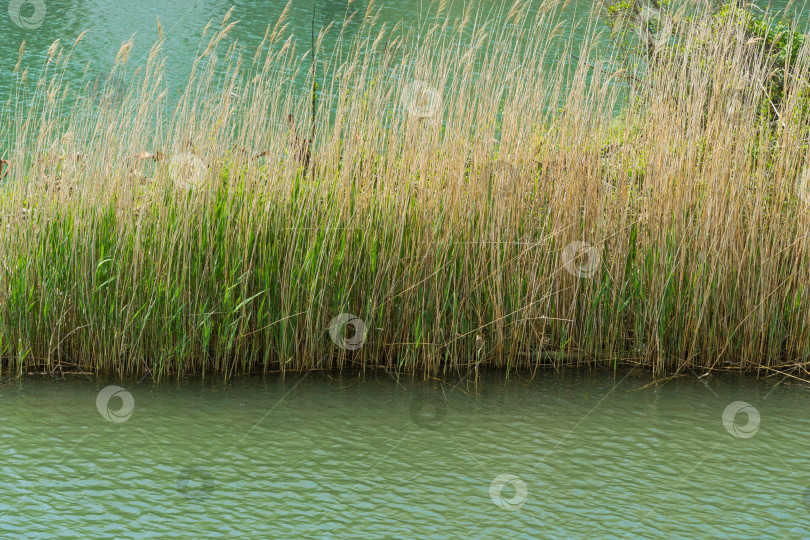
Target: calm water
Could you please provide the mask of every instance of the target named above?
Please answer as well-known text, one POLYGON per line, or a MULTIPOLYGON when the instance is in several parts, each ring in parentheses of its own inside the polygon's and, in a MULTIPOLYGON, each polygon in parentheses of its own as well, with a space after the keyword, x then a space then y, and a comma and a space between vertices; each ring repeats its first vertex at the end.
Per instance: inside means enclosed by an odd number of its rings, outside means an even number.
MULTIPOLYGON (((165 40, 163 50, 166 61, 166 78, 170 97, 176 97, 187 84, 194 58, 199 53, 202 33, 207 23, 213 20, 212 28, 217 29, 222 18, 231 7, 235 8, 230 21, 239 21, 227 42, 239 41, 248 60, 262 41, 268 26, 274 26, 284 9, 287 0, 181 0, 174 2, 147 0, 132 2, 60 0, 25 0, 18 25, 3 9, 0 14, 0 69, 9 75, 17 61, 21 41, 26 41, 26 57, 33 73, 38 73, 52 43, 59 38, 68 48, 83 30, 89 31, 73 55, 69 77, 80 82, 89 63, 87 79, 107 76, 121 44, 134 35, 134 46, 128 70, 130 75, 136 66, 146 62, 152 44, 158 40, 157 17, 161 23, 165 40)), ((315 0, 314 21, 316 32, 334 22, 333 30, 324 39, 323 52, 331 52, 339 37, 347 46, 361 27, 361 17, 369 9, 370 0, 352 0, 348 15, 356 11, 340 37, 340 28, 347 16, 347 1, 315 0)), ((380 10, 378 30, 384 23, 389 30, 397 23, 414 28, 421 22, 433 20, 438 3, 407 0, 374 2, 373 9, 380 10)), ((287 20, 290 31, 297 37, 297 46, 302 56, 309 50, 313 15, 313 1, 293 1, 287 20)), ((571 29, 587 14, 591 4, 573 2, 563 12, 564 25, 571 29)), ((504 6, 504 1, 485 0, 477 4, 483 15, 504 6)), ((449 2, 448 13, 455 18, 464 15, 465 2, 449 2)), ((9 76, 0 79, 0 94, 4 101, 12 82, 9 76)), ((11 5, 21 4, 24 0, 10 0, 9 11, 18 12, 11 5)), ((302 93, 305 70, 299 78, 299 88, 302 93)), ((209 32, 202 49, 211 37, 209 32)), ((531 0, 535 6, 542 0, 531 0)))
POLYGON ((0 535, 4 538, 72 537, 105 538, 608 538, 798 538, 810 536, 809 387, 773 378, 761 381, 728 377, 680 378, 656 385, 645 374, 632 373, 540 375, 533 380, 488 378, 479 384, 478 394, 468 382, 418 383, 383 376, 363 379, 309 375, 267 380, 170 384, 130 381, 104 393, 107 382, 31 380, 11 383, 0 390, 0 404, 3 416, 0 509, 0 535), (738 400, 750 404, 751 416, 725 409, 738 400))
MULTIPOLYGON (((0 12, 0 76, 0 102, 5 102, 12 84, 11 72, 17 61, 21 42, 26 41, 26 59, 35 80, 49 47, 59 38, 68 49, 81 32, 88 30, 85 38, 74 52, 67 77, 79 83, 87 70, 87 80, 107 76, 121 44, 134 35, 134 47, 128 70, 130 76, 136 66, 145 63, 151 46, 158 38, 156 20, 160 19, 165 39, 166 80, 170 96, 177 96, 186 85, 205 25, 213 19, 215 29, 229 8, 235 7, 231 21, 240 21, 230 36, 241 44, 249 59, 264 36, 268 25, 275 24, 287 3, 283 0, 194 0, 121 2, 109 0, 9 0, 0 12)), ((375 9, 380 8, 379 25, 385 24, 389 29, 399 22, 407 27, 429 19, 436 11, 437 3, 411 0, 381 0, 372 4, 375 9)), ((592 2, 571 1, 560 14, 564 29, 560 35, 560 45, 574 32, 574 52, 578 51, 592 2)), ((288 19, 290 30, 299 38, 298 49, 302 56, 309 48, 313 1, 293 1, 288 19)), ((346 15, 347 1, 315 0, 315 32, 334 22, 338 30, 346 15)), ((370 0, 353 0, 349 12, 359 11, 346 28, 342 39, 347 44, 360 27, 360 18, 369 6, 370 0)), ((511 1, 482 0, 473 3, 483 14, 506 4, 508 11, 511 1)), ((457 0, 448 2, 448 12, 455 17, 461 17, 468 2, 457 0)), ((550 70, 561 62, 574 62, 573 58, 551 55, 548 60, 550 70)), ((324 40, 324 51, 331 51, 338 37, 337 29, 324 40)), ((770 1, 773 10, 784 10, 788 0, 770 1)), ((539 6, 543 0, 531 0, 531 6, 539 6)), ((761 0, 755 3, 766 6, 769 2, 761 0)))

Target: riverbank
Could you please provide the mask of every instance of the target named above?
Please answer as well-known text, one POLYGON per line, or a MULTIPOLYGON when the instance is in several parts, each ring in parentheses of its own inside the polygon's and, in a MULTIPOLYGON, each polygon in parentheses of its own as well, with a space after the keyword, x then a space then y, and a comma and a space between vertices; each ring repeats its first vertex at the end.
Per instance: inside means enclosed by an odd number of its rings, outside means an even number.
MULTIPOLYGON (((739 20, 702 18, 663 48, 656 38, 641 84, 631 82, 605 55, 597 24, 578 61, 549 73, 542 60, 560 40, 553 9, 538 13, 516 8, 503 27, 457 20, 427 24, 421 33, 376 27, 371 16, 358 34, 349 62, 329 62, 339 54, 319 50, 315 67, 315 123, 308 122, 313 98, 288 94, 288 74, 313 68, 283 24, 271 27, 263 47, 242 57, 228 37, 233 23, 228 17, 208 32, 191 82, 170 119, 155 113, 165 96, 159 42, 129 89, 82 86, 61 78, 72 46, 55 42, 38 77, 10 99, 1 120, 3 140, 14 140, 0 201, 0 345, 4 373, 57 368, 118 375, 286 371, 377 368, 422 374, 493 369, 638 364, 654 372, 771 369, 804 375, 810 344, 808 169, 807 46, 787 55, 779 98, 758 81, 773 69, 764 39, 749 37, 739 20)), ((129 49, 125 43, 118 56, 124 70, 129 49)), ((13 73, 23 79, 24 60, 13 73)))

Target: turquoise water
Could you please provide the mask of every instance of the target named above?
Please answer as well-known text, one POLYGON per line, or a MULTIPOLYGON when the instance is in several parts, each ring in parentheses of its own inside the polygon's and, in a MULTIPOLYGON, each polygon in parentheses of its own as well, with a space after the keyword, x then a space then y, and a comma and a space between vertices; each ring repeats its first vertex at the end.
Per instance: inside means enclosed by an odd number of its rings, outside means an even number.
MULTIPOLYGON (((8 100, 19 101, 19 88, 26 86, 12 72, 18 61, 21 43, 25 42, 25 54, 21 65, 28 68, 28 90, 32 91, 52 44, 58 39, 67 52, 81 33, 87 31, 81 43, 73 50, 66 76, 74 90, 96 81, 109 90, 97 90, 99 94, 110 91, 117 100, 134 78, 136 68, 145 64, 152 46, 159 38, 158 20, 164 40, 161 58, 165 61, 164 82, 167 91, 163 114, 167 118, 188 83, 194 59, 204 48, 212 32, 203 40, 203 31, 208 23, 216 30, 228 10, 234 8, 229 22, 238 21, 226 43, 237 43, 246 59, 250 59, 262 41, 269 26, 275 25, 285 8, 286 2, 262 0, 220 1, 182 0, 174 2, 147 0, 136 2, 57 0, 9 0, 0 15, 0 113, 8 100), (132 37, 133 47, 126 69, 110 75, 119 47, 132 37)), ((375 27, 390 29, 400 23, 404 29, 423 28, 434 19, 439 2, 416 2, 412 0, 354 1, 316 0, 292 2, 286 20, 301 58, 310 50, 312 29, 316 33, 332 24, 332 29, 326 33, 321 50, 321 60, 325 61, 339 42, 346 48, 361 29, 361 20, 366 12, 379 13, 375 27)), ((560 22, 559 51, 545 58, 550 72, 563 64, 573 69, 577 60, 561 51, 570 35, 573 54, 578 55, 587 29, 592 2, 570 1, 559 10, 552 23, 560 22)), ((513 2, 485 0, 471 3, 457 0, 447 2, 445 12, 454 20, 461 19, 467 6, 475 6, 473 12, 482 20, 502 21, 513 2)), ((294 77, 294 89, 299 100, 308 94, 304 84, 308 72, 304 69, 294 77)), ((755 3, 782 13, 789 4, 786 0, 767 2, 761 0, 755 3)), ((596 58, 590 60, 609 60, 613 52, 604 44, 596 58)), ((536 13, 544 1, 530 0, 530 13, 536 13)), ((810 12, 803 4, 789 8, 805 16, 810 12)), ((326 91, 330 82, 321 77, 319 93, 326 91)), ((606 25, 599 21, 595 29, 606 31, 606 25)))
MULTIPOLYGON (((73 90, 95 86, 96 90, 86 90, 95 96, 120 102, 130 83, 140 81, 136 68, 146 64, 152 46, 159 39, 158 20, 164 39, 159 58, 166 63, 160 88, 165 84, 166 95, 161 112, 166 123, 188 84, 194 60, 203 50, 228 11, 233 8, 229 23, 238 21, 220 50, 236 43, 247 65, 261 43, 269 27, 273 27, 285 10, 286 2, 265 0, 231 1, 128 2, 57 0, 11 0, 7 14, 0 10, 0 69, 5 76, 0 77, 0 113, 27 109, 50 47, 58 39, 66 54, 82 32, 88 31, 73 51, 65 75, 73 90), (114 69, 115 59, 122 44, 131 38, 133 46, 125 69, 114 69), (18 61, 21 42, 25 42, 22 68, 28 67, 27 85, 12 71, 18 61), (203 39, 203 31, 210 21, 212 28, 203 39), (5 105, 10 97, 12 106, 5 105)), ((286 20, 288 35, 293 35, 298 58, 308 57, 313 35, 332 25, 320 47, 319 98, 332 89, 331 72, 322 64, 339 65, 332 53, 340 43, 345 58, 349 46, 363 26, 361 22, 367 11, 378 13, 374 32, 384 27, 389 31, 397 25, 406 30, 422 29, 432 21, 461 20, 469 3, 450 1, 440 18, 436 18, 438 2, 424 3, 402 0, 373 3, 368 0, 345 2, 316 0, 312 2, 291 2, 286 20)), ((559 11, 561 48, 570 34, 574 34, 573 51, 578 52, 591 3, 572 2, 559 11)), ((474 19, 504 21, 512 2, 483 1, 475 4, 474 19)), ((305 67, 290 75, 293 91, 292 102, 304 102, 310 91, 307 81, 309 69, 305 67)), ((1 129, 0 156, 7 156, 14 144, 14 131, 1 129)), ((562 63, 577 62, 560 51, 546 59, 550 70, 562 63)), ((530 0, 534 12, 542 0, 530 0)), ((221 54, 219 67, 223 74, 225 63, 221 54)), ((156 116, 158 106, 149 110, 156 116)))
MULTIPOLYGON (((142 1, 130 2, 59 0, 10 0, 0 15, 0 113, 5 109, 7 100, 27 102, 30 97, 19 98, 18 91, 26 85, 12 72, 18 61, 21 43, 25 42, 25 54, 21 65, 28 68, 28 90, 32 91, 52 44, 58 39, 67 52, 81 33, 87 31, 82 41, 73 51, 66 75, 74 90, 96 81, 107 88, 96 93, 111 92, 116 100, 126 92, 127 85, 134 80, 137 67, 145 65, 152 45, 159 39, 158 20, 164 40, 161 57, 165 62, 164 80, 166 91, 164 117, 171 118, 171 111, 188 83, 195 57, 205 48, 212 31, 203 40, 203 31, 209 21, 215 31, 230 8, 234 8, 229 22, 238 21, 225 43, 237 43, 248 61, 262 41, 269 26, 275 25, 287 5, 284 1, 250 0, 221 2, 217 1, 183 0, 175 2, 142 1), (111 73, 119 47, 131 38, 134 44, 126 70, 111 73)), ((326 33, 321 50, 321 60, 326 61, 338 43, 348 46, 361 28, 361 20, 366 12, 379 13, 375 27, 390 29, 400 23, 404 29, 423 28, 434 19, 439 2, 416 2, 412 0, 354 1, 315 0, 291 2, 286 22, 302 59, 310 49, 312 29, 316 33, 332 24, 332 29, 326 33)), ((570 35, 573 55, 578 55, 587 29, 592 2, 571 1, 564 5, 550 24, 560 23, 560 50, 549 55, 545 62, 551 72, 562 64, 574 69, 577 59, 561 51, 570 35)), ((466 6, 475 6, 473 12, 482 20, 504 21, 512 2, 486 0, 471 3, 457 0, 447 2, 445 12, 454 20, 462 19, 466 6)), ((294 90, 302 100, 309 92, 305 85, 307 70, 303 69, 294 78, 294 90)), ((590 60, 609 60, 613 52, 604 43, 596 57, 590 60)), ((785 11, 788 1, 770 1, 771 11, 785 11)), ((318 94, 328 90, 330 83, 322 73, 318 94)), ((530 0, 530 13, 536 13, 544 1, 530 0)), ((810 12, 802 5, 790 8, 805 16, 810 12)), ((595 29, 606 31, 605 22, 598 22, 595 29)), ((758 5, 767 6, 768 2, 758 1, 758 5)))
MULTIPOLYGON (((134 47, 130 64, 134 66, 145 62, 152 44, 158 40, 157 19, 161 24, 165 41, 166 73, 169 87, 178 90, 185 87, 204 27, 211 21, 216 29, 228 9, 235 8, 230 21, 239 21, 231 35, 251 56, 262 40, 268 25, 274 25, 287 4, 280 0, 203 1, 199 0, 119 2, 104 0, 81 2, 77 0, 10 0, 0 13, 0 72, 8 76, 17 62, 21 42, 25 41, 26 56, 31 66, 39 68, 53 42, 59 39, 68 48, 82 31, 88 30, 83 41, 73 54, 71 75, 80 79, 86 67, 90 75, 105 75, 111 67, 121 44, 134 36, 134 47)), ((340 26, 352 12, 341 39, 347 44, 360 27, 360 20, 371 4, 373 11, 379 10, 379 24, 390 28, 399 22, 407 27, 432 18, 439 3, 408 0, 388 0, 371 3, 367 0, 353 0, 350 5, 344 0, 292 1, 288 17, 291 32, 299 38, 301 55, 307 51, 314 16, 315 32, 335 22, 324 43, 324 50, 331 50, 337 40, 340 26)), ((561 12, 564 30, 561 34, 561 43, 574 31, 576 44, 585 32, 585 21, 592 3, 572 1, 561 12)), ((487 0, 471 4, 483 13, 510 7, 513 3, 487 0)), ((447 14, 460 18, 469 2, 447 1, 447 14)), ((782 12, 788 4, 786 0, 754 3, 782 12)), ((0 96, 7 93, 10 80, 7 76, 0 78, 0 96)), ((807 15, 808 10, 800 3, 791 9, 807 15)), ((542 4, 542 0, 531 0, 532 12, 542 4)))
POLYGON ((0 508, 0 536, 6 538, 541 538, 798 538, 810 535, 810 479, 806 443, 810 429, 808 387, 777 376, 760 380, 727 376, 685 377, 657 382, 638 372, 582 374, 514 375, 509 382, 492 376, 478 382, 454 379, 425 383, 381 375, 365 377, 305 374, 279 378, 153 384, 150 380, 115 382, 120 388, 105 391, 109 384, 72 375, 69 381, 34 378, 8 384, 0 390, 3 415, 0 508), (725 410, 737 401, 751 406, 736 415, 725 410))
MULTIPOLYGON (((170 96, 178 95, 188 82, 193 60, 199 51, 203 30, 210 20, 215 30, 230 7, 234 8, 230 22, 239 21, 229 40, 238 42, 249 59, 263 40, 268 25, 273 26, 284 11, 285 1, 252 0, 235 2, 201 1, 160 2, 150 0, 139 2, 112 2, 108 1, 80 2, 68 0, 34 0, 22 8, 32 28, 21 26, 13 23, 9 17, 0 17, 3 33, 0 39, 0 63, 8 74, 17 61, 20 43, 26 41, 26 61, 37 70, 47 57, 47 50, 57 38, 69 47, 82 31, 89 30, 73 54, 69 75, 70 79, 81 80, 87 67, 88 79, 107 76, 121 44, 134 35, 134 48, 131 56, 129 74, 122 77, 122 82, 126 83, 135 66, 145 63, 152 45, 159 38, 157 23, 159 18, 165 40, 163 51, 166 62, 166 81, 170 96), (41 1, 45 6, 44 15, 38 16, 34 5, 41 1)), ((322 49, 327 55, 339 40, 345 45, 349 44, 361 25, 360 20, 369 7, 369 0, 354 0, 347 11, 347 2, 316 0, 314 4, 314 33, 334 23, 333 30, 326 34, 322 49), (341 36, 340 29, 344 20, 349 20, 341 36)), ((421 21, 433 20, 437 4, 401 0, 375 3, 371 8, 380 10, 378 28, 385 23, 389 29, 400 22, 407 27, 414 27, 421 21)), ((298 49, 302 56, 309 50, 313 25, 313 2, 296 2, 291 3, 288 17, 289 31, 296 36, 298 49)), ((565 10, 567 18, 578 21, 587 9, 573 4, 565 10)), ((464 2, 450 2, 448 12, 452 17, 463 16, 464 2)), ((11 84, 11 78, 0 79, 0 96, 5 96, 11 84)), ((480 8, 486 12, 504 5, 499 2, 482 2, 480 8)))

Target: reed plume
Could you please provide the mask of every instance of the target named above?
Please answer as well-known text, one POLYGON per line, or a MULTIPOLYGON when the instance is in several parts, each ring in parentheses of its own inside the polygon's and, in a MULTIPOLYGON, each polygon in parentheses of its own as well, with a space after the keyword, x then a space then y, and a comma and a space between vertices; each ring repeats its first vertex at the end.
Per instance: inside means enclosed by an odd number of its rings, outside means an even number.
POLYGON ((130 46, 123 46, 113 71, 132 77, 120 100, 94 99, 89 85, 67 80, 69 52, 55 42, 35 84, 13 90, 0 125, 3 186, 0 190, 0 349, 5 370, 78 365, 87 370, 120 374, 223 373, 380 367, 414 373, 634 363, 659 372, 688 369, 800 369, 803 374, 810 344, 810 223, 806 182, 808 163, 808 47, 785 62, 783 98, 772 104, 758 81, 770 73, 763 44, 741 41, 734 21, 710 27, 711 16, 695 16, 670 49, 650 56, 641 73, 615 70, 603 51, 610 38, 594 12, 574 62, 572 41, 561 35, 561 4, 549 1, 536 13, 526 3, 486 17, 469 10, 458 20, 443 12, 417 26, 381 26, 370 9, 352 41, 318 53, 317 71, 300 52, 310 41, 291 34, 283 18, 269 28, 262 47, 246 59, 229 35, 235 23, 210 24, 187 86, 176 103, 169 103, 158 42, 144 65, 129 68, 130 46), (297 134, 292 119, 309 117, 317 84, 313 137, 297 134), (329 323, 343 313, 361 334, 336 334, 329 323))

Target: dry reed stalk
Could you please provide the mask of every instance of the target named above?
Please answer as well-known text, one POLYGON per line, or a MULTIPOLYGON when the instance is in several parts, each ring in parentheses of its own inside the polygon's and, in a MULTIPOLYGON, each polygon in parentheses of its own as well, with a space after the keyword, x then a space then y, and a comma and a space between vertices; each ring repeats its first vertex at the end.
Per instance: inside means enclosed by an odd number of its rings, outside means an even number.
MULTIPOLYGON (((290 133, 289 118, 308 118, 310 91, 296 92, 291 74, 302 74, 311 89, 313 72, 281 17, 247 65, 228 37, 230 11, 194 63, 193 75, 169 118, 159 114, 167 98, 159 42, 120 101, 89 102, 65 77, 68 56, 56 42, 32 92, 18 88, 0 128, 2 140, 13 140, 0 206, 0 353, 13 371, 71 361, 97 373, 235 372, 384 366, 424 373, 489 366, 510 369, 549 364, 639 362, 657 372, 688 367, 769 367, 806 362, 810 340, 808 201, 801 183, 807 162, 808 113, 803 101, 809 64, 806 46, 791 67, 775 125, 756 109, 729 122, 729 88, 741 104, 761 103, 764 50, 733 38, 739 29, 730 23, 707 38, 707 27, 696 22, 681 38, 682 56, 660 56, 648 68, 646 85, 622 86, 620 74, 606 75, 596 56, 602 33, 593 23, 575 65, 550 64, 552 56, 571 58, 571 39, 559 52, 560 14, 552 1, 536 14, 517 6, 505 20, 466 12, 459 21, 443 15, 414 28, 381 28, 370 11, 352 42, 320 54, 314 142, 290 133), (342 313, 355 313, 366 327, 361 348, 330 338, 330 320, 342 313), (620 117, 611 114, 621 97, 625 106, 620 117), (47 188, 68 181, 70 191, 47 188)), ((113 72, 126 72, 130 48, 124 44, 113 72)))

